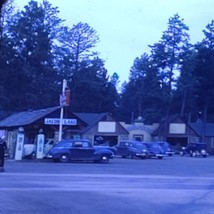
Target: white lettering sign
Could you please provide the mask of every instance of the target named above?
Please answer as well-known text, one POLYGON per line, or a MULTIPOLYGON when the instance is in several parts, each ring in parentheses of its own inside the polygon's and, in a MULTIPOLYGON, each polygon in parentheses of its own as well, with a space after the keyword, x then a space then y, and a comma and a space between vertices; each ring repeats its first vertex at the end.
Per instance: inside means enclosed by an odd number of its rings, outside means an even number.
MULTIPOLYGON (((45 118, 44 124, 49 125, 59 125, 60 123, 60 118, 45 118)), ((77 120, 75 119, 62 119, 62 125, 72 125, 70 126, 74 125, 77 125, 77 120)))

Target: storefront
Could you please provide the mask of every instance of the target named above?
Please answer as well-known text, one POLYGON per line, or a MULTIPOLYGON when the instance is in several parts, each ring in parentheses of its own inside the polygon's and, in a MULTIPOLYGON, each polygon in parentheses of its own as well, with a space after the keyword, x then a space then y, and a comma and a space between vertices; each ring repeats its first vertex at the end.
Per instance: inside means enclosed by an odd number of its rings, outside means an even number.
MULTIPOLYGON (((20 112, 12 115, 0 121, 0 129, 6 131, 7 135, 7 140, 9 155, 10 158, 14 158, 17 151, 17 146, 19 141, 23 140, 23 144, 36 144, 38 141, 38 135, 42 133, 44 136, 44 145, 49 139, 53 139, 54 143, 57 143, 59 139, 60 107, 53 107, 51 108, 20 112), (23 133, 24 138, 20 138, 23 133)), ((65 107, 64 112, 64 116, 62 119, 62 139, 77 138, 84 138, 88 139, 92 141, 92 143, 97 143, 98 136, 102 136, 103 140, 111 142, 111 145, 116 145, 120 138, 127 138, 128 132, 121 126, 119 122, 115 121, 112 116, 108 113, 72 113, 69 109, 65 107)), ((19 148, 21 145, 21 152, 23 152, 23 147, 20 143, 19 148)))

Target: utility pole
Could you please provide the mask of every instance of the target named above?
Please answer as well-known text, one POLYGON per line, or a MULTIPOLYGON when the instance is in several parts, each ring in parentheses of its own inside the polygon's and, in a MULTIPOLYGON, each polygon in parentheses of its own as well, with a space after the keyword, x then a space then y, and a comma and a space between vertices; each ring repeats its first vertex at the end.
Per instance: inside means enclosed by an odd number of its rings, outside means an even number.
POLYGON ((61 141, 62 137, 62 126, 63 122, 64 106, 66 105, 66 101, 65 90, 67 87, 67 80, 64 79, 63 82, 62 89, 62 93, 60 97, 60 107, 61 105, 60 113, 60 117, 59 132, 59 139, 57 140, 61 141))

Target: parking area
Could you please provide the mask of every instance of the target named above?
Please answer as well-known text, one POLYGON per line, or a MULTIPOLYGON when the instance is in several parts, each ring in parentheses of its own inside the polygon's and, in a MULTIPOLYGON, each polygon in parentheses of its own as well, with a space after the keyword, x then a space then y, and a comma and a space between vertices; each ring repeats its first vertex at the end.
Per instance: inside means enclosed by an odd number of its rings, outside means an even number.
POLYGON ((190 176, 210 176, 214 175, 214 156, 210 156, 206 158, 198 157, 195 158, 187 156, 183 156, 175 155, 176 156, 169 157, 167 156, 160 160, 155 158, 151 159, 141 159, 139 158, 129 159, 117 157, 111 160, 108 164, 104 164, 89 162, 82 162, 60 163, 55 163, 50 159, 36 160, 28 160, 28 159, 19 161, 11 160, 10 159, 6 160, 5 167, 6 172, 21 172, 30 173, 34 172, 43 173, 53 173, 57 172, 66 173, 78 173, 115 174, 152 175, 167 175, 190 176))
POLYGON ((115 214, 122 213, 126 214, 130 213, 161 214, 193 214, 204 213, 209 214, 213 213, 214 187, 214 180, 213 157, 203 158, 195 158, 174 156, 172 157, 166 157, 161 160, 155 159, 131 159, 115 158, 108 164, 82 163, 77 162, 69 163, 54 163, 50 160, 25 160, 21 161, 7 160, 5 166, 5 172, 0 174, 1 178, 0 191, 0 202, 6 206, 1 206, 0 213, 48 213, 81 214, 90 213, 101 214, 110 213, 115 214))

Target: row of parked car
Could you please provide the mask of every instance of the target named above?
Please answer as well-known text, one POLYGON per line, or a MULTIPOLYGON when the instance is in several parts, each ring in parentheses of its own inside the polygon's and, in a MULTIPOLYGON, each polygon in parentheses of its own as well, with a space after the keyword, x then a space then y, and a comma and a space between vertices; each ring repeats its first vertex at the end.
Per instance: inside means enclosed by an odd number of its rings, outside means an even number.
MULTIPOLYGON (((111 158, 118 157, 127 158, 131 159, 136 158, 144 159, 153 158, 161 159, 165 156, 171 156, 177 153, 183 156, 187 154, 193 157, 199 156, 206 157, 208 154, 205 148, 205 144, 199 143, 190 143, 187 147, 183 148, 179 151, 174 149, 172 145, 167 142, 162 141, 154 142, 142 142, 131 140, 122 140, 118 145, 114 146, 93 146, 89 140, 83 139, 78 139, 76 140, 72 139, 67 140, 63 140, 56 144, 51 140, 47 141, 44 147, 44 158, 51 158, 55 162, 83 161, 91 161, 104 163, 108 163, 111 158)), ((35 147, 33 150, 32 147, 29 151, 25 149, 25 153, 32 156, 33 152, 35 157, 35 147)))
POLYGON ((181 147, 179 150, 175 149, 172 145, 167 142, 162 141, 154 142, 144 142, 132 141, 128 140, 126 141, 121 141, 117 147, 117 154, 120 155, 125 158, 134 158, 132 157, 149 158, 155 157, 162 160, 163 156, 171 156, 175 154, 179 154, 181 156, 188 155, 186 156, 195 157, 206 157, 209 155, 207 151, 207 144, 203 142, 192 142, 188 143, 186 147, 181 147))
POLYGON ((131 158, 138 157, 143 159, 148 158, 156 158, 161 159, 165 156, 173 156, 171 155, 175 154, 175 150, 173 148, 169 143, 161 141, 159 142, 142 142, 130 140, 126 140, 122 141, 116 146, 117 150, 117 155, 121 156, 124 158, 131 158))
POLYGON ((77 140, 63 140, 54 146, 48 153, 47 158, 52 158, 56 162, 82 161, 91 161, 104 163, 108 163, 110 159, 116 157, 131 158, 142 158, 140 159, 153 158, 161 159, 165 156, 172 156, 175 152, 172 146, 166 142, 142 142, 131 140, 126 140, 122 141, 116 146, 111 147, 109 146, 93 146, 90 141, 83 139, 79 139, 77 140))

